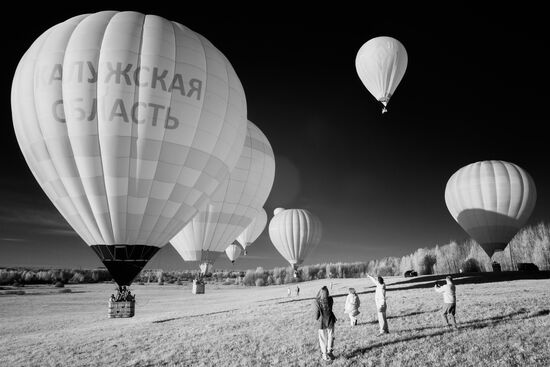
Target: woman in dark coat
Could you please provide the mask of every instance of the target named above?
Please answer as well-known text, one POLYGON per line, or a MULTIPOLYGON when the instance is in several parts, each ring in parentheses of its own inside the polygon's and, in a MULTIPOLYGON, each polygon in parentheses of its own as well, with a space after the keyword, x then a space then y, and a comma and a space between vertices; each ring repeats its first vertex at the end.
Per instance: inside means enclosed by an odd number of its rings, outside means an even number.
POLYGON ((319 341, 323 360, 331 360, 335 358, 333 354, 334 326, 336 318, 332 310, 333 304, 333 298, 329 296, 328 288, 324 285, 318 293, 314 302, 315 310, 315 319, 317 320, 319 341))

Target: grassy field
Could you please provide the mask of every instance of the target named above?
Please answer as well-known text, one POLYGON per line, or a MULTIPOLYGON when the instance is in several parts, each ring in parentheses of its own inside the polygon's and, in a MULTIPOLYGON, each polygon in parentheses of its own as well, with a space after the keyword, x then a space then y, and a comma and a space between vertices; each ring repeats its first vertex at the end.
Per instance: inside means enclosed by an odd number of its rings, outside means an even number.
POLYGON ((322 285, 329 285, 329 280, 300 283, 300 295, 287 296, 287 286, 251 287, 229 286, 209 284, 204 295, 192 295, 189 285, 134 285, 131 290, 136 294, 136 316, 128 319, 108 319, 107 314, 107 299, 113 291, 113 284, 87 284, 69 285, 70 293, 59 293, 59 289, 48 286, 26 286, 24 295, 11 294, 6 286, 0 292, 0 366, 301 366, 329 365, 340 366, 550 366, 550 272, 541 273, 536 280, 527 275, 502 274, 462 275, 457 281, 457 318, 459 330, 447 329, 440 314, 442 298, 432 288, 435 277, 400 278, 388 276, 388 311, 390 334, 377 337, 378 325, 376 321, 373 288, 368 279, 334 279, 331 293, 334 297, 334 311, 339 319, 336 325, 335 361, 327 362, 321 360, 312 310, 312 299, 322 285), (355 287, 361 298, 359 325, 351 328, 343 309, 348 287, 355 287))

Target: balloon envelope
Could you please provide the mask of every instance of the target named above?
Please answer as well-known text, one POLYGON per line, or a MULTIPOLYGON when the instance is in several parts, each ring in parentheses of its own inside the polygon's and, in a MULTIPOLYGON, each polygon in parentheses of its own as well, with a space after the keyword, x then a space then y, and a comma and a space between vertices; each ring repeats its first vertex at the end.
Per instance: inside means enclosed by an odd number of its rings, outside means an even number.
POLYGON ((246 250, 261 234, 265 228, 267 223, 267 214, 263 208, 259 208, 253 220, 237 238, 237 240, 245 251, 246 255, 246 250))
POLYGON ((209 204, 195 216, 191 222, 172 238, 170 242, 180 254, 202 261, 209 261, 206 251, 210 253, 222 253, 253 220, 257 212, 257 208, 262 206, 267 199, 273 183, 275 171, 274 155, 266 136, 249 120, 245 144, 237 165, 223 185, 217 191, 209 204))
POLYGON ((240 256, 241 252, 241 246, 240 246, 236 244, 232 244, 228 246, 225 251, 228 258, 232 263, 240 256))
POLYGON ((408 55, 402 43, 391 37, 382 36, 371 39, 361 46, 357 54, 355 62, 358 75, 366 88, 375 98, 386 106, 404 76, 408 62, 408 55))
POLYGON ((319 243, 322 235, 322 226, 320 221, 317 217, 307 210, 303 209, 284 209, 272 218, 269 225, 269 235, 272 242, 280 254, 296 269, 306 259, 308 255, 319 243))
POLYGON ((37 181, 58 210, 81 237, 98 255, 119 285, 129 285, 150 258, 204 207, 235 166, 241 152, 246 132, 246 99, 241 83, 226 57, 203 37, 180 24, 156 16, 130 12, 106 11, 72 18, 49 29, 37 39, 21 59, 14 76, 11 98, 14 128, 22 152, 37 181))
POLYGON ((451 176, 446 185, 445 196, 446 204, 452 216, 471 237, 475 239, 490 257, 497 251, 502 251, 517 232, 527 221, 534 208, 536 200, 536 188, 531 176, 524 170, 515 164, 503 161, 492 160, 473 163, 460 169, 451 176))
POLYGON ((274 215, 276 215, 285 210, 284 208, 280 207, 276 208, 275 208, 273 212, 274 215))

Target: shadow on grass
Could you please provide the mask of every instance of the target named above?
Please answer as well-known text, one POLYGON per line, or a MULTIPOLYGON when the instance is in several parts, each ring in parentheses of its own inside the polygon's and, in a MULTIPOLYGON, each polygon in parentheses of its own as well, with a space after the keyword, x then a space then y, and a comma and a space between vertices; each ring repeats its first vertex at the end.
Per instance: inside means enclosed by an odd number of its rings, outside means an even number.
MULTIPOLYGON (((517 311, 508 314, 482 319, 477 319, 466 321, 459 322, 460 328, 470 327, 474 329, 490 325, 499 323, 503 321, 508 320, 516 316, 527 314, 529 315, 526 318, 537 316, 542 316, 542 314, 529 314, 527 309, 522 308, 517 311)), ((437 329, 443 326, 427 326, 418 328, 403 330, 404 331, 422 331, 432 329, 437 329)), ((443 320, 442 312, 438 312, 436 315, 443 320)))
POLYGON ((433 287, 436 281, 443 281, 447 275, 451 275, 456 285, 500 282, 504 282, 516 280, 535 279, 550 279, 550 271, 525 272, 513 271, 508 271, 506 272, 489 272, 467 273, 444 274, 413 277, 406 280, 393 283, 387 285, 387 291, 421 288, 428 288, 433 287), (394 287, 397 285, 404 285, 400 287, 394 287))
MULTIPOLYGON (((294 297, 293 299, 277 302, 277 304, 290 303, 294 302, 309 301, 307 300, 312 301, 316 299, 316 297, 304 297, 306 298, 298 297, 294 297)), ((331 297, 334 298, 346 297, 349 293, 345 292, 347 293, 335 294, 330 294, 331 297)), ((361 294, 374 293, 374 290, 367 290, 369 291, 359 292, 355 292, 359 295, 361 294)), ((276 299, 280 299, 282 298, 278 298, 276 299)))
MULTIPOLYGON (((423 314, 432 313, 439 311, 439 309, 433 309, 435 310, 421 311, 417 311, 405 314, 400 314, 396 315, 388 316, 387 319, 397 319, 412 316, 423 314)), ((378 320, 376 319, 374 320, 362 322, 358 322, 357 326, 358 325, 377 324, 378 324, 378 320)))
POLYGON ((209 313, 192 315, 177 317, 166 319, 152 321, 152 323, 162 323, 181 319, 192 318, 196 317, 207 316, 235 311, 239 310, 237 309, 228 309, 230 310, 225 310, 214 312, 209 313))
POLYGON ((516 320, 524 320, 536 317, 545 316, 550 314, 550 310, 547 309, 530 312, 523 308, 521 310, 504 315, 483 319, 470 320, 463 323, 459 323, 459 329, 457 330, 451 329, 444 326, 431 326, 399 331, 400 333, 407 332, 415 332, 424 331, 430 329, 441 329, 438 331, 430 332, 417 335, 409 336, 381 342, 373 344, 367 347, 357 349, 347 354, 343 355, 346 359, 354 358, 364 354, 371 350, 389 345, 405 342, 452 333, 483 328, 506 322, 514 318, 515 316, 526 315, 522 317, 516 318, 516 320))
MULTIPOLYGON (((452 275, 455 285, 503 282, 516 280, 537 279, 550 279, 550 271, 525 272, 513 271, 507 272, 490 272, 468 273, 429 275, 413 277, 406 280, 387 284, 387 291, 393 291, 414 289, 423 288, 433 288, 435 281, 443 281, 447 275, 452 275)), ((312 301, 316 297, 310 297, 306 298, 298 298, 286 299, 276 303, 287 303, 307 301, 312 301)), ((367 290, 361 292, 357 292, 358 295, 369 294, 375 292, 375 286, 371 285, 367 290)), ((346 297, 348 293, 330 294, 334 298, 346 297)), ((281 299, 282 297, 275 299, 281 299)))

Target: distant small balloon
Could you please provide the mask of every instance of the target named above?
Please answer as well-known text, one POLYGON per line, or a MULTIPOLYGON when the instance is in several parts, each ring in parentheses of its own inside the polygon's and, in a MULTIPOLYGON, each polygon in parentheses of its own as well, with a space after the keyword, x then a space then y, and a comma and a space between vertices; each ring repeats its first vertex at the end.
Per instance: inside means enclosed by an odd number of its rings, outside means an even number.
POLYGON ((269 235, 272 242, 278 251, 293 267, 296 270, 303 262, 320 241, 322 234, 322 226, 320 221, 317 217, 307 210, 303 209, 288 209, 278 212, 271 220, 269 226, 269 235))
POLYGON ((361 80, 369 92, 379 101, 384 105, 382 113, 388 112, 386 107, 405 73, 408 62, 408 55, 402 43, 391 37, 382 36, 371 39, 364 44, 358 51, 355 62, 358 75, 361 80))
POLYGON ((259 208, 253 220, 237 238, 237 240, 241 245, 244 250, 244 255, 247 255, 247 249, 261 234, 264 230, 266 226, 267 222, 267 214, 263 208, 259 208))
POLYGON ((239 258, 242 249, 240 245, 233 243, 227 247, 225 251, 227 256, 229 260, 233 263, 239 258))

